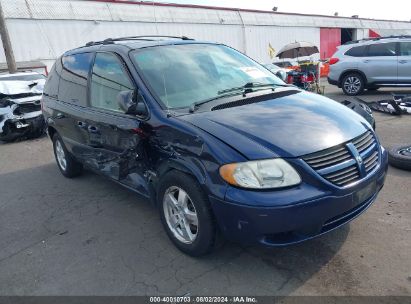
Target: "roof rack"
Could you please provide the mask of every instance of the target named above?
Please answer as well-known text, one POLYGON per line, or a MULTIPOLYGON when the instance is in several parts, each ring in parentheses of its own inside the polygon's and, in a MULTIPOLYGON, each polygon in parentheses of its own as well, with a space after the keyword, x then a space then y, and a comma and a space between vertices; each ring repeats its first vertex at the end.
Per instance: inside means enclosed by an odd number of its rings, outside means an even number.
POLYGON ((149 39, 152 38, 169 38, 185 40, 195 40, 184 36, 175 36, 155 35, 146 35, 144 36, 133 36, 114 38, 108 38, 102 41, 92 41, 88 42, 85 46, 101 45, 108 44, 112 44, 117 41, 127 41, 131 40, 146 41, 155 41, 159 39, 149 39))
POLYGON ((407 38, 411 38, 411 35, 391 35, 393 36, 376 37, 368 38, 364 38, 359 40, 351 41, 344 44, 346 45, 353 44, 368 41, 376 41, 384 39, 407 38))

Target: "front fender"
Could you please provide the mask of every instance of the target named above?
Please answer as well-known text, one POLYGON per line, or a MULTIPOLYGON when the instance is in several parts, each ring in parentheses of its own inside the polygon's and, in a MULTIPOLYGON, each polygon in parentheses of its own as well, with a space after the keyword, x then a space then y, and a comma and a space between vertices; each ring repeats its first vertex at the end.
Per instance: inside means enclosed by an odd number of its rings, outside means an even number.
POLYGON ((178 170, 187 174, 191 175, 196 178, 196 179, 200 185, 205 185, 207 177, 207 174, 203 164, 199 160, 194 158, 186 160, 177 158, 173 159, 168 159, 162 162, 158 168, 157 171, 158 176, 160 177, 159 180, 161 180, 161 177, 165 175, 168 171, 173 170, 178 170))
POLYGON ((185 158, 170 158, 161 162, 156 171, 157 178, 153 184, 153 189, 155 192, 155 197, 157 197, 158 189, 163 177, 171 170, 176 170, 194 177, 206 194, 222 198, 224 197, 227 189, 227 185, 221 179, 218 174, 218 165, 216 164, 207 163, 207 168, 203 161, 195 157, 187 157, 185 158))

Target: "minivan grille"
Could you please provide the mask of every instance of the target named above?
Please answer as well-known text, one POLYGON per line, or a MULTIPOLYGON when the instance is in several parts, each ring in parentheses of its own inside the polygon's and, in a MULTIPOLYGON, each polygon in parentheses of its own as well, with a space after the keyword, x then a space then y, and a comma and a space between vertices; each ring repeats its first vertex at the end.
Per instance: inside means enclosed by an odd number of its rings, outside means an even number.
POLYGON ((308 157, 303 158, 312 168, 317 170, 335 165, 353 157, 349 152, 345 146, 339 146, 314 154, 313 154, 308 157))
MULTIPOLYGON (((376 143, 375 139, 371 132, 368 131, 363 135, 352 141, 357 150, 360 154, 362 153, 374 145, 377 146, 376 143)), ((362 155, 364 161, 365 167, 367 173, 371 172, 374 168, 378 165, 379 155, 377 147, 374 148, 376 149, 372 149, 370 153, 364 156, 362 155)))
POLYGON ((343 187, 353 183, 365 177, 375 169, 379 163, 379 151, 377 142, 371 131, 368 131, 349 142, 318 152, 304 156, 303 159, 306 163, 324 178, 337 186, 343 187))

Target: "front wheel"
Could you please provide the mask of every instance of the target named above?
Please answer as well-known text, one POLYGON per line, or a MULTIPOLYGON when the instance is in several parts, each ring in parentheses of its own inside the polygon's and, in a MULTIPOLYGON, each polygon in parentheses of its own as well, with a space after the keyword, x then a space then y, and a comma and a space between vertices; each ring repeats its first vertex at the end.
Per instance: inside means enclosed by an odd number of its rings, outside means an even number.
POLYGON ((158 193, 158 206, 162 223, 169 237, 176 247, 185 253, 191 256, 200 256, 209 253, 214 249, 217 233, 216 227, 208 199, 205 193, 195 179, 188 175, 177 171, 172 171, 163 178, 158 193))
POLYGON ((350 73, 345 76, 344 77, 342 81, 342 89, 345 94, 351 96, 353 96, 361 94, 364 90, 365 83, 363 78, 360 74, 356 73, 350 73))

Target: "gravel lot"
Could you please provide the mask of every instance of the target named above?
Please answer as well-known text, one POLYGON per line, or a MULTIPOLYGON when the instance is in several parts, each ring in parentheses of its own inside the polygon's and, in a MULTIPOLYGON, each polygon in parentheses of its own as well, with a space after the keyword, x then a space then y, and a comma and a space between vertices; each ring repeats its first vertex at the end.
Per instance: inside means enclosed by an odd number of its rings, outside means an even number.
MULTIPOLYGON (((199 259, 187 257, 175 249, 164 233, 155 209, 133 193, 101 177, 87 172, 79 178, 70 180, 61 175, 55 163, 50 140, 45 137, 40 139, 0 145, 0 295, 153 295, 157 294, 182 295, 189 293, 195 295, 411 295, 411 173, 390 167, 386 183, 375 204, 364 214, 349 225, 320 238, 287 248, 271 249, 241 246, 229 243, 212 255, 199 259)), ((376 113, 377 132, 385 148, 397 143, 411 142, 411 117, 395 117, 376 113)), ((335 87, 326 86, 327 95, 337 100, 346 99, 335 87)), ((363 98, 371 100, 383 97, 389 90, 382 90, 373 95, 367 94, 363 98)))

